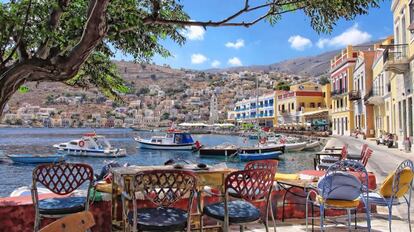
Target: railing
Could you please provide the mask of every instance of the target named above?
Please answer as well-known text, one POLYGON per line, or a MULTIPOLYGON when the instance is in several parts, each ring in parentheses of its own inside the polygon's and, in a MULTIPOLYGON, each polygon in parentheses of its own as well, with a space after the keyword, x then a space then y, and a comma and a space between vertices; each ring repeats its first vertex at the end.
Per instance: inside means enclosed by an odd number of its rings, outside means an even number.
POLYGON ((369 98, 377 96, 382 96, 377 89, 371 89, 364 97, 364 101, 367 101, 369 98))
POLYGON ((354 91, 350 91, 349 94, 349 99, 352 101, 359 100, 361 98, 360 93, 360 91, 356 90, 352 90, 354 91))
POLYGON ((343 94, 347 92, 347 89, 346 88, 342 88, 344 89, 334 90, 331 92, 331 96, 339 95, 343 94))
POLYGON ((383 55, 384 59, 384 63, 388 61, 397 61, 406 60, 407 58, 408 45, 406 44, 397 44, 393 45, 389 45, 383 46, 381 47, 385 48, 383 55))

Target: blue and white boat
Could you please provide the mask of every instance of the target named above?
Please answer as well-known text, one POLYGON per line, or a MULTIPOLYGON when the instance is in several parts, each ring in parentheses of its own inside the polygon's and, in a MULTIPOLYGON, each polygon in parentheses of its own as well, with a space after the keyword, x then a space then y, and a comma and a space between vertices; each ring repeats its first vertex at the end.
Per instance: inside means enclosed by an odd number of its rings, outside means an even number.
POLYGON ((256 153, 239 153, 238 155, 240 159, 240 161, 248 161, 261 160, 272 159, 276 159, 281 155, 284 153, 281 151, 272 151, 274 152, 256 153))
POLYGON ((153 136, 149 139, 146 139, 138 137, 134 138, 138 143, 140 148, 146 149, 165 150, 193 150, 198 148, 202 145, 197 141, 195 143, 190 133, 182 132, 174 130, 170 130, 163 136, 153 136))
POLYGON ((57 150, 57 152, 61 154, 65 154, 73 156, 86 157, 84 156, 91 157, 96 157, 113 158, 122 157, 126 156, 126 150, 112 147, 108 140, 103 136, 97 135, 94 133, 87 133, 80 139, 69 141, 71 142, 57 144, 53 145, 57 150))
POLYGON ((63 161, 65 160, 65 156, 62 154, 13 154, 11 155, 7 155, 7 157, 13 161, 15 163, 29 164, 48 163, 54 163, 58 162, 63 161))

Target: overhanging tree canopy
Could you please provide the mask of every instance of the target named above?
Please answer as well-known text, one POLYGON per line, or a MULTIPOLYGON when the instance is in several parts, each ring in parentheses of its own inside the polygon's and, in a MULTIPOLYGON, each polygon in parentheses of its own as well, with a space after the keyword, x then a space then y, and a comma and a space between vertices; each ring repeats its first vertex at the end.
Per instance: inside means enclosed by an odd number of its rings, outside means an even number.
MULTIPOLYGON (((283 15, 289 12, 302 10, 310 19, 311 27, 318 32, 329 32, 338 20, 342 18, 349 20, 360 14, 367 14, 370 7, 379 7, 378 0, 266 0, 258 1, 240 0, 240 9, 222 20, 194 21, 184 12, 182 3, 178 0, 22 0, 0 1, 0 117, 7 102, 20 86, 29 81, 41 82, 45 81, 60 82, 75 86, 96 86, 106 94, 115 96, 126 88, 110 59, 116 49, 132 56, 138 61, 147 61, 156 54, 169 57, 169 51, 160 44, 161 40, 168 38, 181 45, 186 41, 182 33, 185 26, 219 27, 230 26, 241 26, 248 27, 265 20, 271 24, 277 23, 283 15), (259 12, 263 14, 249 22, 246 18, 253 12, 259 12)), ((222 4, 231 3, 224 0, 222 4)))

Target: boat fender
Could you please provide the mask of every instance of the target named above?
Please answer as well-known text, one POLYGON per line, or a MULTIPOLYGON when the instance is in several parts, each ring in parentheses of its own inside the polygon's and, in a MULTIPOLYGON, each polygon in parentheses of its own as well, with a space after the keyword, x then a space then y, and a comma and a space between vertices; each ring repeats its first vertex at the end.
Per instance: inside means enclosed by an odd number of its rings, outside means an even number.
POLYGON ((267 143, 266 142, 266 137, 265 139, 264 137, 260 139, 260 143, 263 144, 267 143))
POLYGON ((79 145, 80 147, 84 147, 85 143, 84 141, 79 141, 79 145))
POLYGON ((201 143, 197 140, 195 143, 195 147, 196 149, 200 149, 201 147, 201 143))

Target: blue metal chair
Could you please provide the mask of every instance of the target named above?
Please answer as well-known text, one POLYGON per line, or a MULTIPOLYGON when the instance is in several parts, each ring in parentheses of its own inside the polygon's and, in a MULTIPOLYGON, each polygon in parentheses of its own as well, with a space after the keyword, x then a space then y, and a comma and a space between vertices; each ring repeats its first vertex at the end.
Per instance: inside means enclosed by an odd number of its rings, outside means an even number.
POLYGON ((35 216, 34 231, 37 232, 40 226, 41 218, 46 217, 59 218, 67 215, 84 211, 88 211, 89 205, 89 190, 92 186, 94 176, 92 167, 86 164, 78 163, 64 163, 48 164, 38 165, 33 171, 32 178, 33 178, 32 191, 32 198, 35 209, 35 216), (39 183, 55 194, 63 196, 72 193, 83 185, 88 184, 86 197, 73 197, 69 196, 39 200, 37 188, 37 183, 39 183))
POLYGON ((414 166, 413 161, 409 160, 405 160, 398 166, 396 170, 389 175, 384 181, 382 185, 377 192, 369 193, 369 199, 371 203, 377 205, 381 206, 385 206, 388 208, 388 212, 389 230, 392 231, 392 212, 393 206, 405 203, 399 199, 403 197, 407 205, 409 230, 412 231, 411 225, 410 212, 411 199, 413 184, 414 170, 414 166))
POLYGON ((339 209, 347 210, 348 218, 348 227, 351 231, 351 210, 357 210, 361 200, 365 206, 367 221, 367 227, 368 231, 371 231, 370 211, 370 207, 368 195, 368 174, 363 164, 362 163, 350 160, 342 160, 335 163, 329 167, 324 176, 318 183, 317 188, 309 191, 306 201, 306 231, 308 228, 308 205, 312 195, 314 198, 311 203, 320 206, 320 227, 322 232, 324 229, 324 213, 326 208, 339 209), (348 171, 352 170, 352 174, 348 171))
POLYGON ((123 211, 123 216, 124 222, 129 229, 128 231, 184 231, 182 230, 190 231, 191 227, 191 214, 193 199, 196 190, 197 180, 193 173, 189 171, 177 170, 151 170, 137 173, 131 183, 131 187, 130 191, 122 193, 123 211), (186 210, 175 208, 173 206, 176 202, 188 196, 188 206, 186 210), (149 200, 155 207, 138 208, 136 200, 141 199, 149 200), (132 211, 129 207, 126 200, 132 201, 132 211))
MULTIPOLYGON (((262 221, 268 232, 268 216, 270 204, 270 197, 274 181, 274 171, 267 169, 252 169, 233 172, 226 177, 224 185, 224 202, 221 202, 205 206, 203 209, 203 214, 218 221, 222 223, 223 231, 228 232, 230 223, 240 225, 240 231, 242 231, 245 224, 254 223, 260 221, 262 221), (257 202, 265 202, 266 206, 265 210, 266 214, 264 220, 261 219, 261 214, 259 208, 252 204, 257 202), (229 201, 230 192, 237 197, 237 200, 229 201)), ((201 227, 203 226, 202 219, 201 221, 201 227)))

